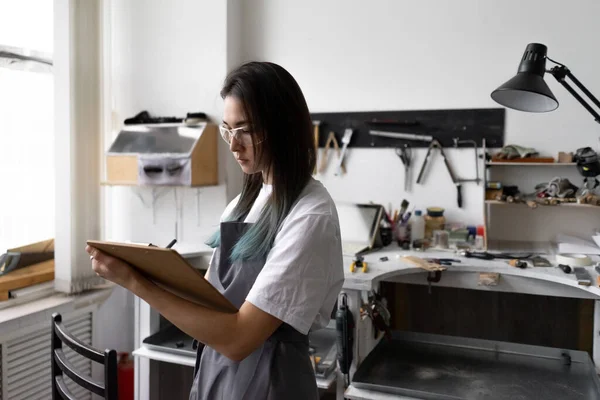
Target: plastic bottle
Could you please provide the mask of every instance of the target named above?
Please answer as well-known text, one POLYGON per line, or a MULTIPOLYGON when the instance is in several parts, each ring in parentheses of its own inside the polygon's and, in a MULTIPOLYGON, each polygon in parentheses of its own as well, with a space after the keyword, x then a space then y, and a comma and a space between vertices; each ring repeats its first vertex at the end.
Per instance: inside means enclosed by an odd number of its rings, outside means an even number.
POLYGON ((477 229, 477 234, 475 240, 475 248, 478 250, 483 250, 485 246, 484 245, 484 240, 485 230, 484 226, 478 224, 477 229))
POLYGON ((425 235, 425 221, 421 210, 416 210, 414 216, 411 220, 411 242, 414 242, 416 240, 420 240, 424 239, 425 235))

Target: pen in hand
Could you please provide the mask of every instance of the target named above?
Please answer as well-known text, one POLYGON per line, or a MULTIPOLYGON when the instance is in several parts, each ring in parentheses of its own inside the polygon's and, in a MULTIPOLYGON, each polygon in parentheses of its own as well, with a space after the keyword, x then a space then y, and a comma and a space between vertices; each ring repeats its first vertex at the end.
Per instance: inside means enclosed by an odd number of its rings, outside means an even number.
POLYGON ((165 247, 167 248, 171 248, 177 241, 178 240, 174 239, 165 247))

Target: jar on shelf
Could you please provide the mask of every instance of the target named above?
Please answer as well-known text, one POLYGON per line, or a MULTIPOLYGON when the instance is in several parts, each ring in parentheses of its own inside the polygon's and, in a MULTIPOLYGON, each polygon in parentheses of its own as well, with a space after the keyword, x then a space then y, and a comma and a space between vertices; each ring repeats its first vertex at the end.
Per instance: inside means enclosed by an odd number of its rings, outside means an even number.
POLYGON ((427 210, 427 214, 425 217, 425 239, 432 239, 434 231, 441 230, 445 229, 446 220, 444 216, 444 209, 439 207, 428 207, 427 210))

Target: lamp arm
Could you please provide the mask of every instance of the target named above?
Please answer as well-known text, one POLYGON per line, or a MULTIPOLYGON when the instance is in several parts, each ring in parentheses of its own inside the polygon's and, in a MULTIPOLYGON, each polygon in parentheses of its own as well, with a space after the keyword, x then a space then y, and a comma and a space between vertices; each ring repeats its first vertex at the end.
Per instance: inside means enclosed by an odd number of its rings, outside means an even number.
POLYGON ((600 114, 596 111, 567 83, 565 79, 566 77, 570 78, 581 91, 600 109, 600 102, 570 71, 566 66, 561 64, 554 67, 548 72, 552 74, 560 84, 562 84, 569 93, 578 100, 583 107, 594 116, 596 122, 600 123, 600 114))

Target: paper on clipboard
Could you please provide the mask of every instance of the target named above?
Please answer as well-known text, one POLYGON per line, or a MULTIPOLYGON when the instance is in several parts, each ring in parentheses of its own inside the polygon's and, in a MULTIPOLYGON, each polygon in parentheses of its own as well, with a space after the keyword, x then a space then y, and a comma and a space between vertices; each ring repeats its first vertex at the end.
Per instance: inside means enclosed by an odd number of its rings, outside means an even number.
POLYGON ((223 312, 234 313, 239 310, 213 286, 209 283, 199 271, 193 267, 174 249, 127 243, 88 240, 87 244, 110 255, 127 262, 160 287, 180 297, 200 305, 223 312))

